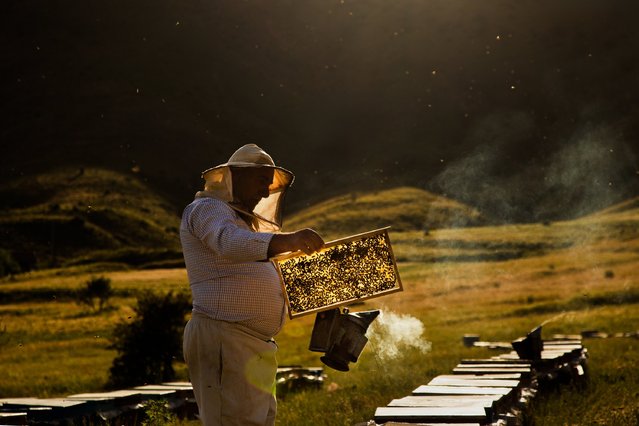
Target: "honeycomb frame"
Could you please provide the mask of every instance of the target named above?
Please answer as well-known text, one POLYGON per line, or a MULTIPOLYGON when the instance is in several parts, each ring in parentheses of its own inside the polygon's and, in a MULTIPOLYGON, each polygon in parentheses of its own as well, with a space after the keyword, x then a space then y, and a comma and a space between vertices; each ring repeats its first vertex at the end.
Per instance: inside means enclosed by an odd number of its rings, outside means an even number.
POLYGON ((371 231, 328 242, 320 251, 309 255, 299 252, 280 255, 271 259, 279 274, 290 318, 293 318, 384 295, 402 290, 402 285, 388 234, 388 227, 371 231))

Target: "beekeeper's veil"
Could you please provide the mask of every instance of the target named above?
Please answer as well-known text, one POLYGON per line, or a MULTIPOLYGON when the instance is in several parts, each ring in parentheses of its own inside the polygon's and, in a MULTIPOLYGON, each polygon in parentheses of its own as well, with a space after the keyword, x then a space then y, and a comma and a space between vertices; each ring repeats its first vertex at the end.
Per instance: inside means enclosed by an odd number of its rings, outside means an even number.
POLYGON ((197 192, 196 197, 212 197, 227 202, 232 208, 250 216, 254 219, 254 225, 257 231, 266 232, 274 232, 280 230, 282 223, 282 205, 286 192, 293 182, 294 178, 293 173, 281 167, 276 166, 271 156, 255 144, 247 144, 238 149, 229 159, 226 163, 213 167, 202 172, 202 176, 205 180, 204 191, 197 192), (269 187, 269 196, 260 200, 253 212, 247 212, 233 204, 232 171, 233 167, 266 167, 274 169, 273 180, 269 187))

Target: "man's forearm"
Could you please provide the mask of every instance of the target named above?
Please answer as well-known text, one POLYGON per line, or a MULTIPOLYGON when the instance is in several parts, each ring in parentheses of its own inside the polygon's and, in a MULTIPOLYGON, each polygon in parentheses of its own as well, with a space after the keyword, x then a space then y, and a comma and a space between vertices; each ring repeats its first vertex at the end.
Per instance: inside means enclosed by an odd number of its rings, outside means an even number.
POLYGON ((313 253, 319 250, 323 247, 324 243, 323 239, 316 232, 311 229, 303 229, 298 231, 287 233, 275 234, 271 239, 268 250, 268 256, 271 257, 283 253, 289 252, 302 251, 307 254, 313 253))

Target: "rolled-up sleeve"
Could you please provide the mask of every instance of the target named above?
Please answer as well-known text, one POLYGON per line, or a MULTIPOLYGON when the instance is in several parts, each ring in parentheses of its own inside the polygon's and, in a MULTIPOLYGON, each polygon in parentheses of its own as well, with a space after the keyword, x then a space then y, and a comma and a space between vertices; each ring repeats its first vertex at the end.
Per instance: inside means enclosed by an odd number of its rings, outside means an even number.
POLYGON ((238 226, 236 213, 225 203, 208 197, 200 202, 190 204, 184 216, 185 222, 184 224, 190 233, 218 255, 234 262, 247 262, 265 260, 268 256, 268 247, 274 234, 255 232, 238 226))

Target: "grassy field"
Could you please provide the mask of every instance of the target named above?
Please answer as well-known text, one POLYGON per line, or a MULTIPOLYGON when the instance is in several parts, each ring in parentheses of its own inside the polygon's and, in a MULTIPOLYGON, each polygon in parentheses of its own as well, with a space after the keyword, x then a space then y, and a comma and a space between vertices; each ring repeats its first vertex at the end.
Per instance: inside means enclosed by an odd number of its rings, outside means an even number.
MULTIPOLYGON (((399 232, 390 232, 404 291, 364 302, 351 310, 381 309, 382 315, 371 326, 368 344, 358 362, 346 373, 327 369, 324 389, 290 394, 280 399, 278 419, 279 425, 350 425, 371 419, 376 407, 386 405, 391 399, 408 395, 418 385, 427 383, 435 375, 448 373, 462 358, 491 356, 494 350, 463 347, 462 334, 477 333, 486 341, 512 341, 544 322, 543 337, 548 339, 553 333, 574 334, 593 329, 608 333, 639 331, 639 214, 633 203, 623 207, 574 221, 553 223, 399 232)), ((189 290, 184 269, 107 272, 78 267, 29 273, 0 282, 0 366, 0 397, 36 396, 46 397, 101 390, 115 353, 107 348, 115 323, 131 320, 136 291, 147 289, 160 292, 189 290), (97 274, 109 277, 116 293, 107 309, 99 313, 75 302, 69 294, 97 274)), ((635 424, 639 423, 639 339, 624 337, 583 340, 590 355, 590 382, 583 390, 568 386, 534 399, 533 420, 536 425, 578 424, 635 424)), ((278 337, 280 365, 322 366, 318 354, 307 350, 314 315, 290 320, 278 337)), ((183 364, 175 362, 181 379, 188 378, 183 364)))

